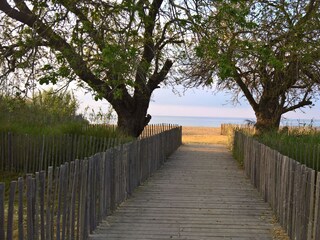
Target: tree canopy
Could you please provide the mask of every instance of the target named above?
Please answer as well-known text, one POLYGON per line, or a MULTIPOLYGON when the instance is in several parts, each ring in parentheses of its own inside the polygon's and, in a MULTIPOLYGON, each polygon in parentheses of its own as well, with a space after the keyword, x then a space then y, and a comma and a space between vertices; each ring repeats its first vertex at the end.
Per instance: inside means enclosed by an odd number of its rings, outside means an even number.
POLYGON ((198 26, 197 36, 200 42, 195 49, 195 56, 187 67, 187 75, 192 77, 188 84, 195 85, 209 85, 216 83, 218 88, 231 91, 236 99, 244 95, 256 113, 258 129, 263 130, 275 128, 279 126, 281 115, 287 112, 311 105, 313 100, 317 98, 319 92, 320 74, 320 0, 297 0, 267 1, 261 0, 231 1, 214 1, 210 6, 210 13, 206 15, 198 26))
POLYGON ((110 1, 96 0, 92 1, 56 0, 49 1, 43 0, 16 0, 12 1, 0 0, 0 30, 2 34, 0 38, 0 63, 1 71, 0 78, 1 84, 11 91, 19 93, 38 82, 42 84, 51 83, 55 84, 62 79, 68 82, 75 81, 82 87, 88 86, 93 89, 96 98, 103 98, 110 102, 118 115, 118 125, 126 133, 133 136, 138 136, 150 119, 147 111, 151 94, 166 78, 177 55, 174 47, 182 43, 183 33, 181 26, 185 21, 175 1, 153 0, 137 0, 110 1))
POLYGON ((320 0, 283 0, 277 1, 255 0, 194 0, 190 1, 176 0, 95 0, 91 1, 59 0, 0 0, 0 73, 0 86, 7 91, 19 94, 24 93, 38 83, 43 84, 56 83, 62 80, 67 83, 72 81, 85 88, 92 89, 97 99, 104 98, 109 102, 117 113, 119 128, 128 135, 138 136, 150 120, 151 116, 147 113, 151 96, 154 90, 167 79, 174 65, 178 63, 190 85, 195 86, 216 84, 218 88, 233 92, 236 100, 239 96, 245 96, 255 112, 259 129, 275 128, 279 125, 282 114, 310 105, 318 95, 320 68, 320 0), (189 48, 193 48, 195 52, 189 52, 189 48))

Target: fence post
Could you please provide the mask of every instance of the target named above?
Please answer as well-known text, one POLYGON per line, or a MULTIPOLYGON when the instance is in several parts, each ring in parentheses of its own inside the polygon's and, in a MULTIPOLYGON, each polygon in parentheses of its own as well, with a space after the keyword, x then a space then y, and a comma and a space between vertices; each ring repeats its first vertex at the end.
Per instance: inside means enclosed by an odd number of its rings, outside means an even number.
POLYGON ((34 180, 31 175, 28 175, 26 180, 27 188, 27 239, 29 240, 33 240, 34 238, 34 210, 33 206, 34 196, 34 180))
POLYGON ((80 227, 79 225, 80 231, 79 229, 80 240, 85 240, 87 237, 87 225, 88 211, 87 194, 88 168, 88 160, 86 159, 81 161, 81 190, 79 203, 80 205, 79 209, 80 209, 79 217, 80 227))
POLYGON ((23 200, 24 186, 24 182, 22 177, 19 177, 18 180, 18 230, 19 240, 23 240, 24 239, 24 235, 23 218, 23 200))
POLYGON ((314 220, 313 231, 313 235, 314 239, 320 239, 320 172, 317 172, 316 188, 315 203, 315 213, 314 220))
MULTIPOLYGON (((165 155, 170 153, 178 147, 181 140, 181 127, 170 125, 162 125, 158 126, 151 126, 147 132, 148 138, 143 138, 121 146, 118 141, 113 140, 116 147, 103 153, 94 155, 88 160, 69 162, 72 154, 82 153, 85 147, 88 151, 94 149, 101 149, 107 142, 105 138, 103 143, 97 143, 98 139, 90 138, 90 144, 84 147, 86 136, 74 140, 69 135, 51 137, 47 139, 44 135, 34 139, 27 135, 18 138, 14 143, 25 142, 21 148, 25 154, 17 154, 15 158, 25 157, 27 163, 23 169, 28 173, 31 169, 40 170, 46 166, 45 160, 54 165, 47 168, 47 175, 45 171, 36 172, 35 177, 28 175, 25 182, 26 188, 26 195, 24 191, 24 179, 19 177, 18 182, 12 182, 9 192, 8 220, 5 221, 4 199, 5 191, 4 183, 0 183, 0 239, 12 239, 16 187, 18 187, 18 240, 24 240, 24 227, 26 227, 26 239, 30 240, 41 239, 52 240, 57 239, 85 239, 96 227, 99 220, 113 210, 143 181, 159 168, 164 161, 165 155), (68 154, 65 148, 67 146, 71 147, 72 153, 68 154), (76 153, 74 150, 80 141, 81 145, 76 153), (59 167, 57 166, 62 160, 68 161, 59 167), (69 139, 70 145, 64 142, 69 139), (23 215, 26 207, 26 217, 23 215), (165 131, 161 132, 162 126, 165 131), (67 155, 67 160, 63 154, 67 155)), ((13 144, 13 142, 6 146, 7 150, 13 144)), ((15 164, 15 168, 21 167, 15 164)))
POLYGON ((0 183, 0 239, 5 239, 5 230, 4 223, 5 223, 4 219, 5 219, 4 213, 4 209, 5 193, 5 185, 4 183, 0 183))
POLYGON ((14 206, 14 201, 16 189, 16 181, 12 181, 10 184, 9 197, 8 211, 7 226, 7 240, 12 240, 13 238, 13 224, 14 206))

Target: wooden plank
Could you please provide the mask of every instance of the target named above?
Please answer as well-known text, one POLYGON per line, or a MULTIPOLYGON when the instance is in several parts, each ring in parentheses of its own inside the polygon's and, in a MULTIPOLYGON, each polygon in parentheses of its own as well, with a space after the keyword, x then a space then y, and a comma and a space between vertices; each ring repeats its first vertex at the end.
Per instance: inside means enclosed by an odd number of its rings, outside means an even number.
POLYGON ((59 169, 59 183, 58 200, 57 204, 56 223, 56 239, 59 240, 60 240, 61 236, 61 210, 63 203, 63 198, 64 192, 63 194, 64 188, 65 169, 65 165, 61 165, 59 169))
POLYGON ((309 199, 309 204, 308 223, 308 228, 307 232, 308 240, 312 240, 313 238, 312 234, 314 221, 315 204, 315 190, 316 186, 315 183, 316 177, 316 173, 314 170, 310 170, 309 174, 308 189, 309 194, 308 195, 307 202, 309 199))
POLYGON ((271 230, 274 226, 269 223, 272 217, 272 211, 253 188, 248 180, 244 178, 243 174, 224 147, 214 146, 199 146, 185 145, 158 171, 148 181, 133 192, 133 196, 126 201, 116 210, 115 214, 106 218, 94 233, 90 235, 89 239, 197 239, 219 239, 224 237, 228 239, 272 239, 271 230))
POLYGON ((320 239, 320 172, 317 172, 316 187, 315 204, 315 209, 314 224, 313 233, 314 239, 320 239))
POLYGON ((51 240, 52 238, 52 230, 51 232, 52 226, 52 217, 53 213, 52 204, 52 200, 53 176, 53 168, 51 165, 48 169, 47 185, 47 189, 46 198, 47 196, 46 203, 46 230, 45 228, 46 233, 45 235, 47 240, 51 240))
POLYGON ((34 191, 34 197, 33 201, 34 207, 33 205, 34 213, 34 239, 37 240, 39 239, 39 214, 40 210, 39 197, 40 186, 39 181, 39 172, 36 172, 35 174, 34 191))
POLYGON ((85 240, 87 235, 87 188, 87 184, 88 178, 87 180, 88 174, 88 159, 87 161, 86 159, 81 161, 81 190, 79 206, 80 210, 79 215, 79 239, 81 240, 85 240))
POLYGON ((9 194, 8 207, 7 227, 7 240, 12 240, 13 238, 13 225, 14 209, 15 195, 17 182, 16 181, 12 181, 10 184, 9 194))
POLYGON ((287 226, 285 227, 287 230, 288 235, 292 238, 293 220, 293 215, 294 209, 293 211, 294 187, 294 183, 295 165, 296 161, 295 161, 291 159, 290 158, 288 170, 289 175, 288 184, 288 203, 287 222, 287 226))
MULTIPOLYGON (((78 184, 79 166, 79 160, 75 160, 74 165, 74 170, 72 178, 72 182, 71 199, 71 205, 70 224, 70 235, 69 239, 74 239, 76 235, 75 226, 77 225, 75 224, 76 218, 76 193, 78 189, 78 184)), ((78 220, 77 222, 79 222, 78 220)))
POLYGON ((61 235, 61 239, 65 239, 66 234, 67 212, 69 204, 69 199, 68 195, 69 195, 68 187, 68 183, 69 173, 68 175, 69 169, 69 164, 67 161, 63 166, 64 168, 62 184, 63 184, 61 188, 62 188, 62 213, 62 224, 61 235))
POLYGON ((112 168, 111 164, 112 159, 111 154, 111 149, 109 149, 104 153, 105 165, 105 181, 104 179, 105 187, 105 215, 109 215, 111 211, 111 199, 112 177, 112 168))
POLYGON ((0 239, 5 239, 5 215, 4 211, 5 195, 5 184, 1 182, 0 183, 0 239))
POLYGON ((299 239, 307 239, 307 235, 306 237, 308 227, 307 224, 308 222, 307 217, 308 211, 306 211, 306 206, 309 202, 310 201, 306 201, 307 191, 307 176, 308 174, 306 165, 303 165, 302 168, 301 186, 300 195, 300 207, 299 205, 300 213, 300 234, 299 239))
POLYGON ((93 224, 93 208, 94 208, 93 204, 93 199, 94 191, 93 187, 94 183, 93 176, 93 161, 94 161, 93 157, 92 157, 88 159, 88 169, 87 188, 87 205, 86 222, 87 220, 86 226, 87 224, 86 229, 90 232, 94 229, 91 229, 91 228, 93 224))
POLYGON ((19 177, 18 180, 18 232, 19 240, 23 240, 24 238, 24 227, 23 223, 24 217, 23 213, 24 209, 23 205, 24 201, 23 197, 24 193, 24 182, 22 177, 19 177))
POLYGON ((66 203, 66 216, 65 226, 66 230, 65 235, 65 239, 70 239, 71 226, 70 221, 71 223, 71 217, 72 199, 72 190, 74 174, 74 161, 70 161, 72 162, 69 162, 69 168, 67 172, 68 176, 66 185, 67 190, 66 203))
POLYGON ((289 162, 288 157, 284 156, 282 156, 280 166, 281 175, 279 176, 281 177, 280 184, 280 193, 279 208, 280 218, 280 222, 282 226, 286 226, 287 220, 287 216, 288 206, 287 202, 288 196, 287 198, 288 184, 288 160, 289 162))
POLYGON ((32 176, 28 175, 26 179, 27 191, 27 239, 29 240, 33 240, 34 238, 34 210, 33 206, 34 188, 34 182, 32 176))
POLYGON ((40 219, 40 238, 41 240, 45 240, 45 219, 45 185, 46 175, 45 171, 41 171, 39 174, 39 203, 40 207, 39 211, 40 219))
POLYGON ((60 177, 60 169, 59 167, 55 167, 54 178, 54 183, 52 199, 51 204, 52 204, 51 207, 51 238, 54 239, 54 228, 57 227, 57 220, 55 221, 56 214, 58 206, 59 187, 60 177))
POLYGON ((99 165, 100 174, 99 172, 100 178, 100 192, 99 201, 100 207, 99 205, 98 222, 99 224, 102 220, 105 215, 106 217, 106 198, 107 200, 106 193, 106 176, 107 178, 106 169, 106 164, 105 153, 101 152, 100 155, 100 167, 99 165))

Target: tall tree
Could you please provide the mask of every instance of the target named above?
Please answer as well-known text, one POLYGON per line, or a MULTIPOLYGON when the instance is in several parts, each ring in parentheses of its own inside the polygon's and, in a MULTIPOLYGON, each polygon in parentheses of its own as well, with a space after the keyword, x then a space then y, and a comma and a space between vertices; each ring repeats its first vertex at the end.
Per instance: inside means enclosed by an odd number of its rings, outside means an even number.
POLYGON ((151 94, 166 78, 172 66, 176 55, 172 46, 182 43, 182 31, 178 24, 181 14, 179 9, 174 9, 174 1, 154 0, 95 0, 91 1, 87 0, 80 1, 72 0, 0 0, 0 35, 0 80, 7 88, 10 84, 16 89, 24 91, 25 87, 31 87, 37 82, 42 83, 56 83, 60 80, 75 81, 82 87, 89 86, 95 93, 97 98, 104 98, 112 105, 118 116, 118 126, 121 130, 129 135, 138 137, 151 118, 147 113, 151 94))
POLYGON ((196 25, 197 35, 199 43, 195 49, 195 56, 185 67, 187 73, 193 80, 188 84, 201 85, 210 85, 216 82, 218 89, 229 90, 234 93, 235 100, 242 96, 247 99, 254 111, 257 119, 256 126, 260 131, 275 129, 279 127, 282 114, 307 106, 312 105, 312 101, 318 96, 320 79, 320 0, 287 0, 275 1, 255 0, 237 1, 229 0, 212 2, 209 13, 202 18, 201 23, 196 25))

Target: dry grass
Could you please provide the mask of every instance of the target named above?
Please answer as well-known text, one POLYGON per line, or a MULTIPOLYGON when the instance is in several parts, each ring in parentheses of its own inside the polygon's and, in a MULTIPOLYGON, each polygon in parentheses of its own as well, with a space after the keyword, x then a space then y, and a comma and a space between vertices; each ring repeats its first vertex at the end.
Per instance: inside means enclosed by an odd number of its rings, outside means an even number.
POLYGON ((182 138, 183 143, 188 144, 188 143, 215 144, 222 144, 227 145, 228 141, 228 137, 226 136, 222 136, 220 133, 220 127, 215 128, 211 127, 183 127, 182 130, 183 135, 182 138))
POLYGON ((274 215, 271 222, 274 226, 272 230, 272 235, 274 240, 290 240, 289 236, 287 234, 283 228, 279 225, 277 224, 279 224, 277 219, 274 215))

